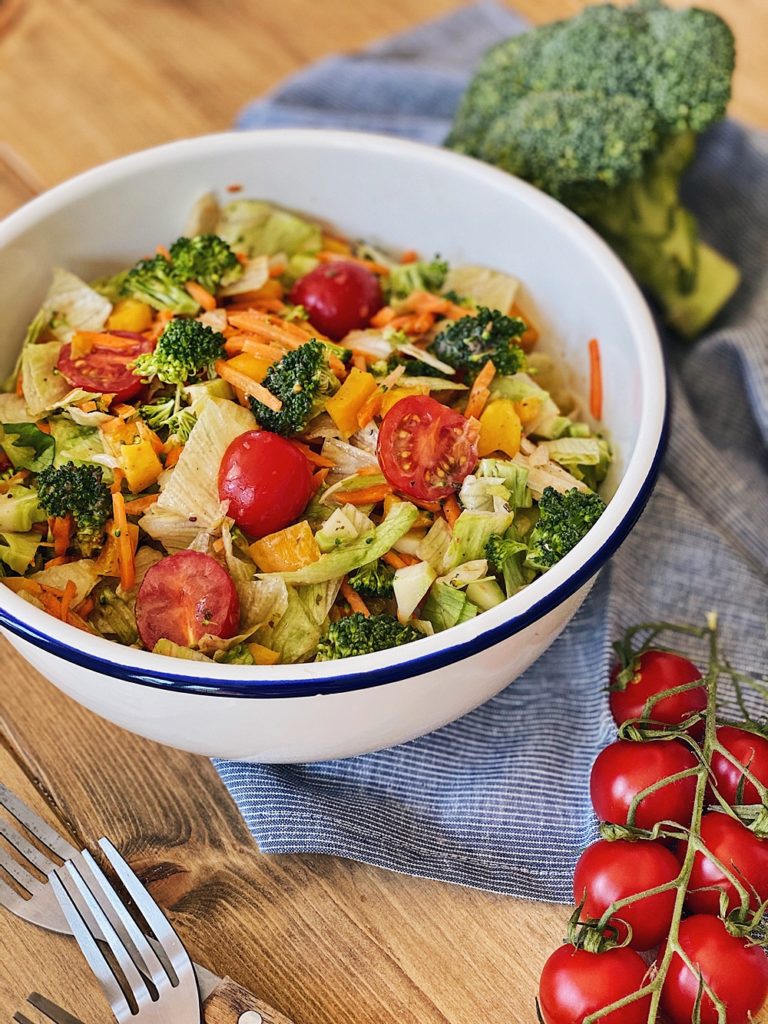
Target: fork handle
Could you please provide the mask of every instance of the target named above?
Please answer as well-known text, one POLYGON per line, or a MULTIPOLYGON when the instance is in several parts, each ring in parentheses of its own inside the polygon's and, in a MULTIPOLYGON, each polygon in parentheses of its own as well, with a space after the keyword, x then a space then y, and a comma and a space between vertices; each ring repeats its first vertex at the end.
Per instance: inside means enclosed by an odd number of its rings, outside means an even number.
POLYGON ((290 1019, 254 996, 251 992, 226 977, 208 998, 204 1005, 204 1014, 205 1024, 295 1024, 290 1019))

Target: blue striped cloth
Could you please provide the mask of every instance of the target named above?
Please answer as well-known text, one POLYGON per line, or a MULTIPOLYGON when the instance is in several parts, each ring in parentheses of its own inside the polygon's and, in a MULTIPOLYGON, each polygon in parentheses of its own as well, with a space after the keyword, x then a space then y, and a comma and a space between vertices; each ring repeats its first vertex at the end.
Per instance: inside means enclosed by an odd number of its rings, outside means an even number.
MULTIPOLYGON (((289 766, 218 762, 217 768, 264 853, 312 852, 338 855, 398 871, 529 898, 569 902, 572 868, 579 853, 596 835, 588 795, 588 771, 596 754, 614 735, 605 695, 613 641, 627 624, 650 619, 700 620, 707 609, 718 608, 727 645, 739 669, 760 673, 768 664, 768 480, 766 476, 768 425, 768 137, 728 121, 703 140, 700 157, 687 182, 687 200, 701 220, 704 237, 741 266, 746 280, 715 330, 693 347, 667 339, 673 396, 672 432, 664 472, 648 509, 567 630, 525 675, 481 708, 433 734, 399 747, 345 761, 289 766)), ((356 55, 333 57, 308 69, 241 113, 239 127, 307 125, 375 130, 440 144, 472 68, 488 45, 524 27, 519 16, 483 2, 356 55)))

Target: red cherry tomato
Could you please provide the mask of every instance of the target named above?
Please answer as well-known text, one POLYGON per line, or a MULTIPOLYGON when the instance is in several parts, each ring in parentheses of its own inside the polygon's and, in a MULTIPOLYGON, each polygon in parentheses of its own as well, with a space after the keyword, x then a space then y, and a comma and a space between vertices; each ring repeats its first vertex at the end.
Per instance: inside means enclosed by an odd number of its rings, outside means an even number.
MULTIPOLYGON (((768 958, 763 950, 743 939, 730 935, 720 918, 707 915, 695 915, 681 922, 679 933, 680 946, 701 972, 701 976, 726 1007, 727 1024, 747 1024, 759 1011, 768 997, 768 958)), ((661 1005, 669 1024, 691 1024, 700 984, 698 974, 691 971, 675 952, 662 990, 661 1005)), ((701 1004, 701 1024, 718 1024, 718 1013, 710 997, 704 993, 701 1004)), ((664 957, 662 948, 658 958, 664 957)))
MULTIPOLYGON (((610 690, 610 709, 618 726, 629 720, 643 717, 647 701, 659 693, 701 679, 701 674, 695 665, 679 655, 667 651, 648 650, 640 656, 635 667, 635 674, 624 690, 610 690)), ((649 711, 648 717, 655 722, 676 726, 697 712, 704 711, 707 703, 706 687, 702 686, 657 701, 649 711)), ((620 669, 617 665, 610 680, 613 685, 620 669)))
POLYGON ((225 453, 220 466, 218 481, 219 498, 223 501, 229 501, 229 514, 240 528, 250 535, 259 538, 283 529, 299 517, 304 510, 312 493, 312 475, 310 463, 298 448, 289 441, 271 432, 252 430, 241 435, 231 442, 225 453))
MULTIPOLYGON (((746 730, 730 726, 722 726, 717 729, 717 740, 742 764, 747 766, 752 775, 764 786, 768 787, 768 739, 746 730)), ((738 792, 740 780, 744 777, 742 771, 721 754, 715 753, 712 758, 711 766, 717 789, 729 805, 760 803, 761 797, 754 785, 745 780, 742 794, 738 792)))
POLYGON ((320 265, 295 283, 290 294, 291 302, 304 306, 307 311, 311 324, 331 339, 340 340, 350 331, 366 327, 370 319, 383 305, 382 291, 377 277, 357 262, 340 260, 320 265))
POLYGON ((156 343, 147 339, 143 335, 131 332, 113 331, 109 334, 133 340, 134 344, 119 348, 97 344, 85 355, 73 359, 69 343, 62 348, 56 367, 73 388, 81 388, 87 391, 115 395, 115 402, 125 402, 138 395, 143 386, 142 378, 131 371, 129 365, 140 355, 154 349, 156 343))
POLYGON ((201 552, 186 550, 169 556, 154 564, 147 572, 138 592, 136 604, 137 627, 142 641, 149 650, 153 650, 158 640, 166 639, 182 646, 193 647, 206 634, 227 638, 234 636, 238 629, 240 612, 237 592, 229 575, 215 559, 201 552))
MULTIPOLYGON (((545 1024, 582 1024, 585 1018, 643 987, 648 968, 637 952, 626 948, 614 948, 602 953, 592 953, 566 944, 557 949, 545 963, 540 979, 539 994, 539 1005, 545 1024)), ((646 1024, 650 1005, 650 997, 646 996, 601 1018, 601 1024, 646 1024)))
MULTIPOLYGON (((675 857, 667 848, 657 841, 628 842, 621 840, 610 842, 600 840, 586 849, 577 862, 574 877, 574 902, 578 905, 584 901, 581 918, 600 919, 609 906, 614 902, 673 881, 679 874, 680 866, 675 857)), ((627 934, 626 923, 631 927, 630 948, 643 951, 653 948, 665 939, 672 920, 676 891, 671 889, 666 892, 638 900, 620 909, 610 922, 617 929, 619 941, 623 941, 627 934)))
MULTIPOLYGON (((751 896, 750 905, 755 911, 768 897, 768 840, 759 839, 742 824, 724 813, 710 812, 701 817, 701 837, 708 851, 734 874, 751 896)), ((718 915, 720 911, 720 892, 711 890, 713 886, 728 893, 728 911, 741 905, 741 900, 735 887, 719 867, 701 852, 696 852, 686 898, 686 908, 693 913, 718 915)), ((685 852, 685 843, 678 846, 678 856, 682 859, 685 852)))
POLYGON ((463 481, 476 467, 478 459, 477 448, 478 432, 476 426, 465 417, 427 396, 411 396, 396 403, 385 416, 380 428, 378 444, 378 457, 383 473, 391 485, 405 495, 424 500, 434 500, 446 497, 455 492, 463 481))
MULTIPOLYGON (((593 766, 590 781, 590 793, 594 809, 601 820, 625 826, 633 798, 653 784, 697 765, 697 759, 683 744, 675 740, 655 740, 642 743, 620 740, 605 748, 599 755, 593 766)), ((671 821, 687 826, 691 821, 696 785, 695 775, 684 779, 664 786, 640 800, 634 822, 637 827, 648 830, 660 821, 671 821)))

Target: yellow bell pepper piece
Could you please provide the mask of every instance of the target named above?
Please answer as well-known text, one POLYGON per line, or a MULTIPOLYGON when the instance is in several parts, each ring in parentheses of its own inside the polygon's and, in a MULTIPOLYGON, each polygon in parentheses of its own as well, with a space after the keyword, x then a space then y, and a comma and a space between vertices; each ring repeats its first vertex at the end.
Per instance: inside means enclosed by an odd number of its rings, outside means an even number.
POLYGON ((249 546, 249 555, 262 572, 278 572, 295 571, 319 559, 321 553, 307 520, 304 520, 285 529, 264 537, 249 546))
POLYGON ((138 494, 156 482, 163 470, 163 466, 152 443, 150 430, 146 432, 148 436, 143 436, 136 421, 125 421, 117 418, 103 425, 102 433, 109 448, 120 464, 120 468, 124 471, 127 483, 131 493, 138 494))
POLYGON ((541 408, 541 403, 539 399, 535 397, 527 397, 515 403, 515 409, 523 425, 526 425, 534 421, 539 415, 541 408))
POLYGON ((354 366, 338 391, 326 402, 326 410, 344 436, 352 435, 358 428, 358 414, 364 404, 377 391, 377 381, 370 373, 360 371, 354 366))
POLYGON ((386 415, 394 405, 405 398, 416 396, 427 395, 429 391, 428 387, 419 386, 417 387, 395 387, 388 391, 384 396, 381 409, 382 416, 386 415))
POLYGON ((250 353, 244 352, 227 360, 227 366, 240 372, 261 384, 271 364, 268 359, 260 358, 250 353))
POLYGON ((499 399, 488 404, 480 417, 480 433, 478 445, 478 452, 481 457, 490 455, 498 450, 513 458, 519 451, 522 432, 522 425, 513 401, 506 399, 499 399))
POLYGON ((106 325, 108 330, 115 330, 130 331, 139 333, 148 329, 153 319, 153 309, 147 304, 135 299, 128 298, 117 302, 113 308, 106 325))
POLYGON ((280 657, 279 653, 264 646, 257 643, 247 643, 247 647, 254 659, 255 665, 272 665, 277 663, 280 657))

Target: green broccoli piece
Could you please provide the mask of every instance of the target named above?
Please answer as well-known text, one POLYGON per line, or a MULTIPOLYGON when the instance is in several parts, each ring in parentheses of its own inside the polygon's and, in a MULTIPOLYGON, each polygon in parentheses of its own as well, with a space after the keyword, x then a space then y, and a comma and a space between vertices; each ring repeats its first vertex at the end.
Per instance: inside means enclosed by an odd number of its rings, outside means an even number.
POLYGON ((325 661, 371 653, 399 646, 420 638, 422 634, 412 627, 400 623, 395 617, 384 614, 367 617, 359 612, 331 623, 327 631, 319 641, 316 660, 325 661))
POLYGON ((497 310, 479 307, 477 314, 467 316, 452 322, 438 333, 429 349, 440 359, 455 369, 464 371, 471 377, 477 374, 490 358, 500 375, 512 375, 520 371, 525 363, 525 355, 518 342, 528 326, 518 317, 509 317, 497 310))
POLYGON ((222 358, 224 339, 222 335, 196 320, 176 317, 167 324, 154 351, 140 355, 133 365, 133 372, 146 378, 156 377, 164 383, 182 385, 191 379, 205 375, 210 376, 213 372, 215 360, 222 358))
POLYGON ((197 419, 194 413, 187 407, 180 407, 180 384, 175 396, 139 406, 139 414, 146 423, 155 431, 167 430, 169 436, 174 436, 182 443, 186 443, 197 419))
POLYGON ((61 518, 72 515, 75 525, 75 545, 83 556, 89 557, 103 544, 104 526, 112 511, 112 504, 109 490, 103 480, 101 468, 95 465, 85 464, 78 465, 70 461, 57 468, 51 467, 44 469, 37 477, 39 504, 48 516, 61 518))
POLYGON ((221 282, 228 283, 242 275, 243 269, 236 255, 226 241, 214 234, 179 238, 170 248, 171 261, 176 279, 183 281, 196 281, 214 295, 221 282))
POLYGON ((351 587, 363 597, 372 598, 389 598, 394 596, 393 582, 394 578, 394 570, 380 560, 367 564, 358 569, 349 576, 348 581, 351 587))
POLYGON ((441 378, 445 379, 446 375, 432 365, 399 353, 394 353, 386 359, 382 359, 373 364, 369 368, 374 375, 380 377, 386 376, 399 366, 403 366, 407 375, 412 376, 441 378))
POLYGON ((321 412, 328 398, 334 394, 340 385, 330 369, 324 346, 314 339, 287 353, 282 359, 270 366, 262 384, 283 403, 280 412, 273 411, 254 398, 250 399, 251 408, 259 423, 266 430, 286 436, 302 433, 310 421, 321 412))
POLYGON ((172 264, 162 255, 158 254, 153 257, 140 260, 137 264, 128 271, 120 287, 120 296, 138 299, 160 310, 168 309, 178 313, 193 315, 200 311, 199 303, 186 291, 183 280, 177 278, 172 264))
POLYGON ((572 549, 588 532, 601 516, 606 506, 601 497, 593 492, 583 492, 574 488, 562 494, 551 487, 546 487, 538 503, 539 517, 529 537, 527 566, 543 572, 550 568, 572 549))
POLYGON ((534 574, 532 570, 525 567, 525 563, 528 552, 527 545, 510 536, 492 535, 487 542, 485 550, 485 556, 494 572, 502 577, 507 598, 511 596, 530 582, 534 574))
POLYGON ((642 0, 622 9, 609 4, 590 7, 572 18, 540 27, 490 49, 463 99, 446 144, 453 149, 475 156, 525 178, 562 201, 598 229, 660 304, 669 323, 686 336, 694 336, 708 324, 734 292, 740 279, 736 267, 699 240, 695 218, 680 204, 679 179, 695 155, 696 136, 724 115, 730 92, 734 60, 734 37, 725 22, 711 11, 669 9, 659 0, 642 0))
POLYGON ((396 301, 403 299, 415 291, 439 292, 443 285, 448 274, 449 264, 437 256, 431 262, 421 261, 415 261, 410 263, 393 265, 387 278, 390 299, 396 301))
POLYGON ((255 661, 251 652, 245 643, 239 643, 222 652, 214 658, 217 662, 227 664, 254 665, 255 661))

